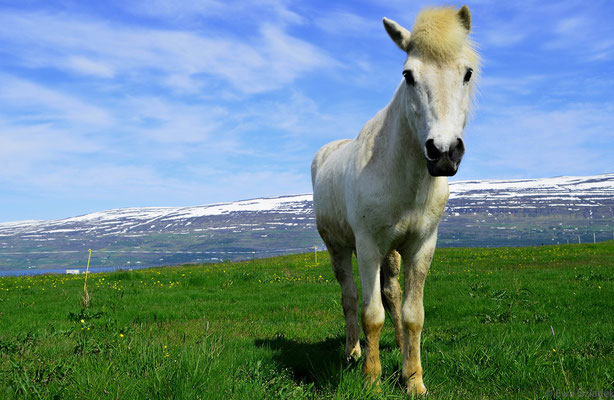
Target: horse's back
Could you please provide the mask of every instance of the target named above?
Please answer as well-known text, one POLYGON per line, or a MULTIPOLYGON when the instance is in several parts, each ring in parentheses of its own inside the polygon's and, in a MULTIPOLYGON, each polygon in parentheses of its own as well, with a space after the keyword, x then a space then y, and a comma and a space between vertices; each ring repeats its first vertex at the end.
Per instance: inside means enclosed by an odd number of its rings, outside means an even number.
POLYGON ((352 141, 351 139, 341 139, 329 143, 325 145, 318 151, 314 157, 311 169, 312 183, 315 191, 315 181, 317 173, 321 166, 325 163, 329 156, 341 147, 348 143, 352 141))

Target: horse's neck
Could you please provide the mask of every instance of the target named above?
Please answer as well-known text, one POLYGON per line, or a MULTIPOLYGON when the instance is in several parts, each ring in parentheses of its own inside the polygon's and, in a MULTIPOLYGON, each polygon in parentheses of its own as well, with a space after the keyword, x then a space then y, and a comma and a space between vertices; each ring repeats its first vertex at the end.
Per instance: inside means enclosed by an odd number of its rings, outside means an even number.
POLYGON ((367 167, 375 168, 378 173, 382 175, 383 179, 389 180, 391 185, 415 188, 419 186, 428 185, 433 183, 426 167, 426 163, 423 155, 417 133, 413 131, 405 113, 406 92, 401 85, 396 91, 390 103, 373 118, 365 127, 358 138, 370 159, 367 167))

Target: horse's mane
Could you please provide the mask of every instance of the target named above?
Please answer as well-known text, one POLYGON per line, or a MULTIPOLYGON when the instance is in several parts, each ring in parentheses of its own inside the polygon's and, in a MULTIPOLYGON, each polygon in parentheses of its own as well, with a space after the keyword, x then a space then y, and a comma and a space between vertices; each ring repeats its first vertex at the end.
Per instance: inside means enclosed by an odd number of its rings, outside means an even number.
POLYGON ((449 60, 453 60, 463 53, 468 57, 470 61, 476 68, 479 64, 479 57, 475 49, 475 43, 471 41, 468 37, 469 32, 461 20, 456 9, 451 7, 441 7, 437 8, 427 8, 422 10, 417 16, 413 27, 411 31, 410 50, 414 48, 419 51, 423 55, 436 61, 445 63, 449 60))

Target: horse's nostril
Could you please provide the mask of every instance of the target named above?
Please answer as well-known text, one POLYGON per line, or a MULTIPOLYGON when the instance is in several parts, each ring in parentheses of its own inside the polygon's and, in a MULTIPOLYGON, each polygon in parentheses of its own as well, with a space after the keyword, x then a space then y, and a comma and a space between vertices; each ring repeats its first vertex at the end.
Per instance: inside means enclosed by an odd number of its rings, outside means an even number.
POLYGON ((425 144, 426 154, 427 158, 431 160, 437 160, 441 157, 441 153, 437 148, 434 143, 434 139, 428 139, 425 144))
POLYGON ((465 150, 464 144, 463 140, 459 138, 457 141, 456 145, 450 148, 450 158, 455 162, 460 162, 464 154, 465 150))

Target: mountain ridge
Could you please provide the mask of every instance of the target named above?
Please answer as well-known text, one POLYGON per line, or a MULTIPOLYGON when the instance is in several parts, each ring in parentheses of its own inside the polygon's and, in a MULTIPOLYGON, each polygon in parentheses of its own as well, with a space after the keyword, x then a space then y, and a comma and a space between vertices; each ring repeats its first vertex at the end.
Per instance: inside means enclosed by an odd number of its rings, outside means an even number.
MULTIPOLYGON (((322 246, 315 227, 311 194, 296 194, 218 203, 198 206, 124 208, 100 211, 62 219, 17 221, 0 223, 0 270, 32 268, 66 268, 83 265, 83 258, 65 255, 85 252, 90 248, 98 250, 99 259, 95 260, 99 265, 155 265, 190 262, 206 262, 288 252, 322 246)), ((614 227, 614 173, 593 176, 503 180, 470 180, 450 183, 450 197, 439 230, 439 246, 518 246, 612 239, 614 227)))

